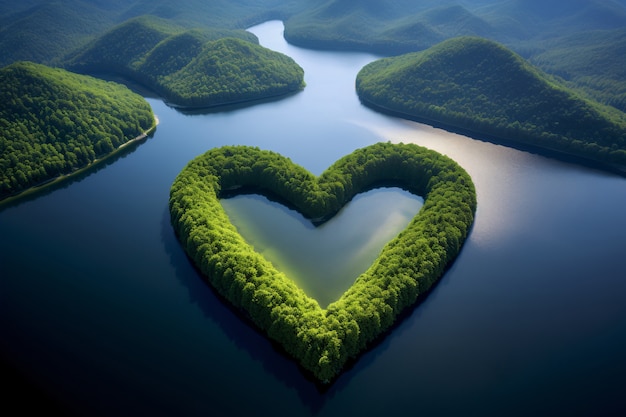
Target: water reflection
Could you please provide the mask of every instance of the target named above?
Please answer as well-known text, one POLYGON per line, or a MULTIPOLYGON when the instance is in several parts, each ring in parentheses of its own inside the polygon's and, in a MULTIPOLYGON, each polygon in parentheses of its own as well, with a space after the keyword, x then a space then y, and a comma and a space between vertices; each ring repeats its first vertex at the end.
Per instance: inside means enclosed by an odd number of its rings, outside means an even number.
POLYGON ((348 289, 357 277, 369 267, 384 245, 406 227, 422 206, 424 199, 397 188, 379 188, 358 195, 333 218, 316 228, 296 211, 257 195, 242 195, 222 200, 222 204, 234 224, 249 243, 302 288, 324 308, 348 289))

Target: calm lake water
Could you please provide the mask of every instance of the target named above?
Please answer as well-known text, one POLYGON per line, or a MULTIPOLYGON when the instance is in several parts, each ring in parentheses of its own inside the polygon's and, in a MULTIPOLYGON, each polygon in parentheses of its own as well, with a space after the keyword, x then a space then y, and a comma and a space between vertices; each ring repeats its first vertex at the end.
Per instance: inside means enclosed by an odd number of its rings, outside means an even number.
POLYGON ((243 195, 223 200, 222 204, 234 224, 242 235, 259 252, 297 283, 324 308, 337 299, 351 286, 357 276, 364 272, 376 258, 385 244, 405 228, 422 206, 423 199, 396 188, 373 190, 356 196, 351 203, 330 220, 317 227, 297 212, 258 195, 243 195))
MULTIPOLYGON (((183 114, 152 98, 148 98, 161 122, 154 136, 107 166, 52 191, 0 209, 0 353, 49 394, 81 414, 109 416, 166 415, 376 416, 380 415, 575 416, 604 415, 625 409, 626 379, 626 179, 374 113, 360 105, 353 89, 357 70, 377 57, 365 54, 307 51, 284 43, 281 22, 269 22, 252 29, 264 45, 292 56, 305 70, 307 86, 303 92, 281 100, 252 107, 200 114, 183 114), (170 184, 189 160, 212 148, 228 144, 252 145, 280 152, 317 175, 344 154, 381 140, 414 142, 451 156, 467 169, 477 186, 478 206, 475 224, 460 256, 427 299, 324 393, 303 377, 296 365, 219 301, 190 264, 171 229, 167 204, 170 184)), ((372 226, 367 235, 351 235, 367 248, 366 239, 378 240, 420 208, 420 199, 394 189, 359 197, 331 227, 352 234, 372 226)), ((250 225, 283 222, 288 230, 316 234, 298 216, 259 197, 246 196, 230 201, 234 221, 250 225)), ((335 284, 306 277, 304 284, 320 299, 332 299, 347 283, 335 284)), ((295 250, 322 253, 315 236, 312 244, 295 250)), ((342 249, 323 253, 323 257, 345 255, 342 249)), ((253 230, 249 238, 274 241, 253 230)), ((290 268, 313 269, 299 262, 290 268)))

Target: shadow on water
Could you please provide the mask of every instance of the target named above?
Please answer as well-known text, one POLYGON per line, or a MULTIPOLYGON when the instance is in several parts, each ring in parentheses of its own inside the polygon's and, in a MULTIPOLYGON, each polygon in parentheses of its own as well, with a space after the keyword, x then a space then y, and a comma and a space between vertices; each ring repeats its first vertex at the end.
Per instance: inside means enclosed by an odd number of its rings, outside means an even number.
POLYGON ((239 348, 244 351, 255 361, 261 363, 264 369, 283 385, 296 391, 301 402, 314 414, 318 414, 324 407, 327 402, 347 388, 355 378, 372 365, 390 346, 397 338, 401 337, 410 327, 410 323, 419 318, 421 309, 417 308, 426 302, 426 296, 431 301, 436 288, 446 280, 446 275, 426 294, 422 296, 414 306, 400 316, 392 328, 384 334, 365 352, 348 364, 340 376, 329 385, 321 385, 312 378, 293 360, 287 355, 279 345, 271 341, 248 320, 234 310, 203 278, 180 244, 171 225, 169 211, 166 207, 162 219, 162 241, 178 280, 187 288, 190 302, 198 306, 206 317, 218 325, 225 335, 239 348))
POLYGON ((249 100, 228 104, 222 104, 204 107, 190 107, 178 106, 168 102, 163 99, 165 104, 180 113, 187 116, 206 115, 222 113, 229 113, 255 106, 265 104, 281 101, 295 96, 302 92, 302 90, 292 92, 270 97, 249 100))
POLYGON ((103 80, 122 84, 135 93, 147 98, 160 100, 169 107, 184 115, 192 116, 199 115, 205 115, 221 113, 228 113, 254 106, 280 101, 297 95, 303 91, 302 89, 274 96, 247 100, 224 104, 217 104, 209 106, 205 106, 193 107, 178 105, 169 101, 149 87, 136 80, 118 74, 102 73, 95 73, 91 75, 103 80))
POLYGON ((200 307, 204 315, 219 326, 223 332, 237 347, 246 352, 254 360, 262 364, 263 368, 284 385, 296 390, 301 401, 314 412, 321 410, 328 396, 332 390, 324 390, 305 376, 296 363, 281 352, 279 347, 274 344, 262 334, 248 321, 238 314, 227 303, 209 284, 204 281, 200 273, 185 253, 171 226, 169 210, 163 212, 162 229, 162 239, 165 250, 169 257, 177 278, 188 289, 190 302, 200 307))

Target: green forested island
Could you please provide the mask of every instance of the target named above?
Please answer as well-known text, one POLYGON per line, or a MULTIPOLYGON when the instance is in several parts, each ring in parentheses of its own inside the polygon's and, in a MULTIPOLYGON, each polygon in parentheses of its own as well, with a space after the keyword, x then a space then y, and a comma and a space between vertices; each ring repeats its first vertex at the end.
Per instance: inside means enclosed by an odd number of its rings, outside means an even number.
POLYGON ((155 127, 155 118, 149 105, 143 98, 121 85, 29 62, 19 62, 0 69, 0 143, 0 200, 51 179, 74 172, 109 154, 122 145, 155 127))
POLYGON ((468 174, 452 160, 436 152, 414 145, 379 143, 356 151, 340 159, 318 178, 279 154, 250 147, 234 146, 213 149, 193 160, 177 177, 170 191, 170 209, 172 224, 185 250, 205 277, 218 292, 288 353, 319 381, 328 383, 339 374, 349 360, 353 359, 392 326, 400 314, 415 304, 419 296, 427 292, 458 254, 473 222, 476 200, 474 186, 468 174), (261 193, 269 193, 291 204, 309 219, 323 219, 335 213, 358 193, 375 187, 381 183, 398 185, 425 198, 424 205, 406 229, 386 245, 377 259, 368 270, 358 277, 352 287, 325 310, 248 244, 231 223, 219 200, 223 192, 251 187, 261 193))
POLYGON ((408 117, 462 129, 467 132, 499 138, 626 167, 626 118, 623 113, 584 98, 572 90, 556 82, 509 49, 492 41, 473 37, 462 37, 445 41, 423 52, 382 59, 369 64, 360 71, 356 84, 358 94, 363 103, 380 109, 399 113, 408 117))
POLYGON ((244 31, 205 29, 184 30, 154 17, 144 16, 124 23, 116 27, 84 48, 73 53, 67 59, 67 67, 74 71, 85 73, 112 73, 123 76, 152 89, 173 105, 184 107, 208 107, 249 101, 282 95, 302 89, 304 72, 291 58, 260 46, 253 34, 244 31))
MULTIPOLYGON (((18 61, 28 60, 93 75, 115 74, 147 86, 171 104, 184 107, 208 107, 283 95, 303 88, 303 70, 290 58, 262 47, 244 28, 273 18, 284 21, 286 39, 295 44, 313 48, 375 52, 384 55, 404 55, 379 60, 361 70, 356 83, 361 101, 375 108, 476 133, 592 159, 623 168, 626 164, 625 111, 626 74, 622 63, 626 6, 624 0, 511 0, 504 2, 493 0, 319 0, 266 0, 258 2, 243 0, 114 0, 0 1, 0 56, 2 91, 1 198, 90 164, 154 125, 153 115, 145 102, 125 88, 43 66, 18 61)), ((226 299, 250 313, 250 318, 320 380, 331 380, 341 368, 390 326, 400 312, 426 291, 456 254, 473 218, 475 198, 468 175, 447 159, 414 147, 378 144, 344 158, 317 179, 278 155, 247 148, 228 148, 211 151, 190 164, 172 186, 171 207, 173 224, 189 254, 226 299), (329 217, 352 197, 378 181, 393 181, 427 198, 426 204, 407 231, 387 246, 379 259, 340 300, 323 310, 297 289, 277 289, 263 280, 278 276, 234 232, 218 207, 219 192, 245 185, 278 195, 312 219, 329 217), (205 222, 206 209, 217 216, 205 222)))

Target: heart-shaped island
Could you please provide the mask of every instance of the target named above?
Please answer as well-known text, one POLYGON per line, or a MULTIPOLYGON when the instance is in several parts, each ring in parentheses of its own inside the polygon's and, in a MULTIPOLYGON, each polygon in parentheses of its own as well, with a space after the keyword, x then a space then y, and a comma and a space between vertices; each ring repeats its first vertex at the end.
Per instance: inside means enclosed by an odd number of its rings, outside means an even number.
POLYGON ((412 144, 378 143, 355 151, 339 160, 318 177, 276 153, 243 146, 230 146, 211 150, 190 162, 178 176, 171 188, 170 209, 172 224, 186 252, 209 282, 221 295, 294 358, 319 381, 328 383, 338 376, 348 361, 354 359, 394 324, 398 316, 428 291, 458 254, 473 222, 476 205, 476 192, 470 177, 455 161, 434 151, 412 144), (405 230, 387 244, 373 263, 339 299, 324 309, 247 243, 231 223, 220 202, 223 193, 251 189, 287 202, 314 222, 322 222, 335 214, 357 194, 382 185, 401 187, 424 198, 424 205, 405 230))

